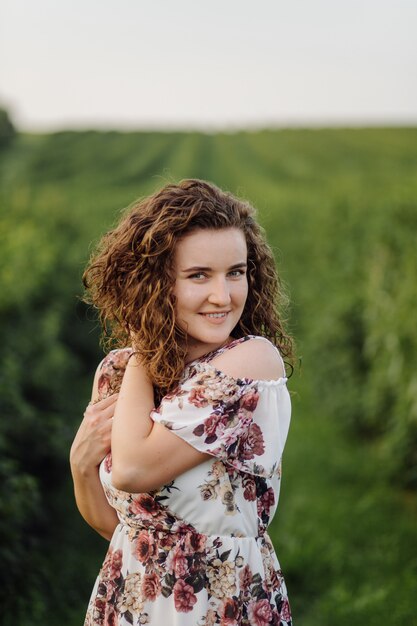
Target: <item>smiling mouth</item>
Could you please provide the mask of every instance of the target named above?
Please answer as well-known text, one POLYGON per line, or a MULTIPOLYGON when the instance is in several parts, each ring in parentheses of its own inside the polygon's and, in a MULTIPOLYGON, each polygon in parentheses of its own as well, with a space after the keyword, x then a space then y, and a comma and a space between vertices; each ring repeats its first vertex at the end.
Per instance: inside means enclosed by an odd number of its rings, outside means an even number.
POLYGON ((215 319, 225 318, 228 314, 230 312, 220 312, 218 313, 200 313, 200 315, 204 315, 203 316, 215 319))

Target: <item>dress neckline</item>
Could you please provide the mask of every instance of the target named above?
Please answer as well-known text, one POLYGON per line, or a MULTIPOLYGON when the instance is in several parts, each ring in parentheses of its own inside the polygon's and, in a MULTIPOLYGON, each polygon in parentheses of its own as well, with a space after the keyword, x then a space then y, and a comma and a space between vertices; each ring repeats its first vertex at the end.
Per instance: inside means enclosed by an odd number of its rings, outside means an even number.
POLYGON ((256 336, 253 335, 245 335, 245 336, 238 338, 232 340, 216 349, 209 352, 185 364, 187 369, 188 368, 193 365, 200 363, 210 362, 213 359, 218 355, 240 343, 256 336))

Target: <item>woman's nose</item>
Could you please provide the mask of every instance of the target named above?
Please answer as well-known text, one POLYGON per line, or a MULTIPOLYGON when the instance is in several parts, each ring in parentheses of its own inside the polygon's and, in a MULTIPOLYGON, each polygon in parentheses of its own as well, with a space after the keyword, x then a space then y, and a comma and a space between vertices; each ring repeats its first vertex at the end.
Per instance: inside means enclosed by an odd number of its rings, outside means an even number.
POLYGON ((222 278, 212 282, 211 291, 209 296, 208 301, 219 306, 224 306, 229 304, 231 300, 229 286, 227 280, 222 278))

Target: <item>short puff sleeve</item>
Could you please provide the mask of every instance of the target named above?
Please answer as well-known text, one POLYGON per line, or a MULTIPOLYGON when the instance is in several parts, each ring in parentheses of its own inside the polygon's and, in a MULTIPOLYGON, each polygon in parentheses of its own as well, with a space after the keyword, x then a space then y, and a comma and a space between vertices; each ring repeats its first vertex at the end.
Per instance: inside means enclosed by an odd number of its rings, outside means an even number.
POLYGON ((231 377, 206 362, 197 364, 193 367, 192 374, 173 392, 163 398, 158 408, 151 412, 151 417, 155 422, 159 422, 198 450, 215 456, 236 469, 254 475, 270 477, 279 472, 279 466, 289 428, 291 409, 290 397, 286 385, 286 378, 282 378, 277 381, 257 381, 231 377))

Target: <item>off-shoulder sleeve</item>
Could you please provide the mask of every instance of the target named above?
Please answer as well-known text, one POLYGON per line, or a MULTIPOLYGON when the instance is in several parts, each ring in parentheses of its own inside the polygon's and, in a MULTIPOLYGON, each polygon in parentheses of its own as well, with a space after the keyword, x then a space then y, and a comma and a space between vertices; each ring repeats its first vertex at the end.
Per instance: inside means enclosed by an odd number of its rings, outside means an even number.
POLYGON ((237 469, 255 475, 270 477, 278 470, 289 427, 291 406, 285 378, 275 381, 254 381, 230 377, 207 363, 199 364, 196 373, 180 385, 176 391, 164 397, 159 407, 150 413, 153 420, 162 424, 198 450, 215 456, 237 469))
POLYGON ((100 364, 99 369, 98 388, 99 400, 103 399, 114 393, 119 391, 125 370, 129 359, 133 352, 132 348, 128 347, 110 351, 104 358, 100 364))

